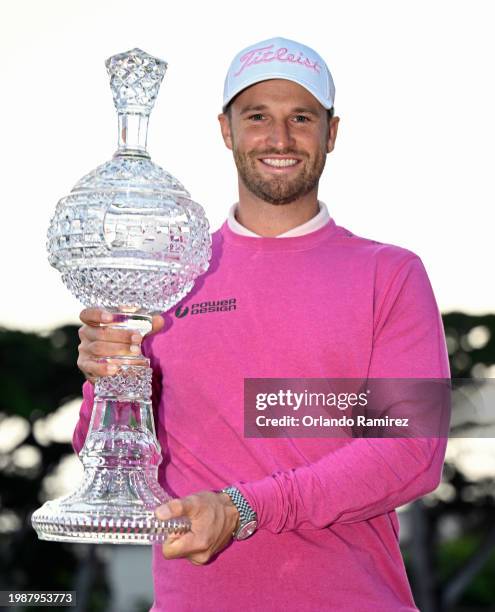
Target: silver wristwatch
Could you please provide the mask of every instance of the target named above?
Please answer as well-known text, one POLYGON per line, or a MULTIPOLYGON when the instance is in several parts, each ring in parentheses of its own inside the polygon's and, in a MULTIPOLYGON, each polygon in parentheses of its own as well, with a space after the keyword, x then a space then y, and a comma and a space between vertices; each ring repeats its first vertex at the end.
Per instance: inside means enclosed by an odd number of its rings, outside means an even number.
POLYGON ((244 540, 253 534, 257 527, 257 516, 245 498, 236 487, 231 486, 223 489, 222 492, 227 494, 239 512, 240 518, 239 526, 233 534, 233 538, 236 540, 244 540))

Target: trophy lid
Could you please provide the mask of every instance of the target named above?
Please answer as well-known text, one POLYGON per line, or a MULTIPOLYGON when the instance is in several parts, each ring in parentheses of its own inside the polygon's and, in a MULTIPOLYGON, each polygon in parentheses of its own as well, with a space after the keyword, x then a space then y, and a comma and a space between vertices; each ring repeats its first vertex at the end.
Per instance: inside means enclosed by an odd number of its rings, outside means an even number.
POLYGON ((189 198, 190 195, 180 181, 152 161, 147 151, 147 136, 149 116, 152 110, 168 65, 166 61, 157 58, 138 48, 111 56, 104 62, 108 72, 115 107, 118 112, 118 148, 112 159, 99 166, 81 178, 73 188, 72 192, 122 189, 127 192, 138 190, 142 192, 153 192, 158 195, 167 192, 189 198))
POLYGON ((120 113, 140 114, 149 115, 152 109, 168 65, 165 61, 150 55, 138 48, 114 55, 107 59, 105 63, 110 79, 110 84, 116 109, 120 113))

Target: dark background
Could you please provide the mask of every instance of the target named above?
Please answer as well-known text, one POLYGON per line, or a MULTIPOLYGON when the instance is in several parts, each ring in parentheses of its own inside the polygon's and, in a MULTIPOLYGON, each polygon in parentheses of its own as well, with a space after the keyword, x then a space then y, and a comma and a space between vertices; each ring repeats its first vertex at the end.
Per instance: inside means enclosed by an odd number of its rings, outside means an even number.
MULTIPOLYGON (((38 440, 33 431, 36 422, 48 416, 69 401, 80 397, 83 378, 76 366, 78 338, 76 326, 63 326, 43 335, 0 328, 1 369, 0 434, 3 420, 17 414, 29 425, 26 437, 7 453, 0 448, 0 590, 77 590, 78 610, 96 612, 108 610, 111 596, 106 575, 104 557, 96 546, 49 543, 38 540, 30 524, 30 514, 45 501, 43 493, 43 480, 52 474, 63 457, 73 452, 70 444, 38 440), (39 460, 29 467, 16 463, 16 451, 25 446, 34 447, 39 460)), ((411 534, 403 544, 403 552, 416 601, 422 612, 469 612, 495 610, 495 486, 493 477, 472 481, 454 464, 446 462, 443 479, 452 493, 447 496, 433 493, 411 504, 406 515, 411 534)), ((480 364, 487 367, 495 363, 495 315, 475 316, 454 312, 443 315, 453 379, 479 376, 480 364), (486 329, 488 341, 483 346, 471 347, 468 333, 479 325, 486 329)), ((152 602, 143 602, 142 611, 152 602)))

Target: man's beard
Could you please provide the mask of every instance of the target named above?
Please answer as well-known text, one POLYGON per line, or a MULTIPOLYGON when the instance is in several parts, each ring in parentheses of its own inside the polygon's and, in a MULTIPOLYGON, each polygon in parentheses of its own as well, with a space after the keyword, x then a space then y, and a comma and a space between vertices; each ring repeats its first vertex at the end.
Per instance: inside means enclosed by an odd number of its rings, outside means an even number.
POLYGON ((304 196, 316 188, 325 165, 326 153, 320 150, 311 161, 307 154, 291 150, 279 151, 275 150, 259 151, 252 151, 248 153, 241 153, 234 147, 233 152, 236 165, 242 181, 250 192, 264 201, 276 205, 288 204, 304 196), (289 156, 293 155, 297 158, 302 158, 301 163, 305 166, 294 178, 279 176, 266 177, 261 174, 256 166, 257 160, 262 157, 269 158, 270 155, 280 155, 289 156))

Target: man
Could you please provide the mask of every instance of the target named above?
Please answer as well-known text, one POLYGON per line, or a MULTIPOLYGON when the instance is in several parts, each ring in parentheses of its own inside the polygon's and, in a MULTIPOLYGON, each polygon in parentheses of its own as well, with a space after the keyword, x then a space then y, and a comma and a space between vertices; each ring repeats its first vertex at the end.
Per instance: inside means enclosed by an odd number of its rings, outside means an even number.
MULTIPOLYGON (((176 311, 167 312, 165 330, 147 337, 143 347, 151 361, 160 387, 154 397, 158 435, 164 454, 159 480, 176 499, 156 510, 159 518, 186 515, 192 520, 192 531, 154 549, 155 610, 317 610, 390 612, 415 610, 398 544, 398 524, 395 508, 435 489, 439 482, 446 443, 438 439, 246 438, 243 432, 244 379, 249 378, 448 378, 449 372, 441 320, 426 273, 418 257, 405 249, 360 238, 336 224, 317 195, 320 175, 336 141, 339 118, 333 116, 334 85, 325 62, 314 50, 293 41, 278 38, 255 44, 236 55, 227 74, 220 125, 225 145, 232 150, 239 177, 239 202, 231 209, 228 221, 214 234, 211 267, 176 311), (178 317, 195 304, 224 301, 230 307, 178 317)), ((97 361, 100 356, 128 353, 141 339, 124 331, 98 327, 112 319, 97 309, 81 313, 82 326, 79 366, 88 378, 113 372, 97 361)), ((92 401, 92 385, 85 383, 84 401, 74 439, 76 450, 83 445, 92 401)), ((155 316, 154 332, 161 331, 164 319, 155 316)))

